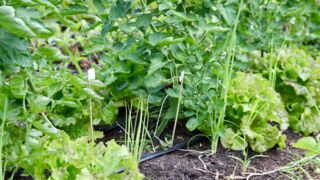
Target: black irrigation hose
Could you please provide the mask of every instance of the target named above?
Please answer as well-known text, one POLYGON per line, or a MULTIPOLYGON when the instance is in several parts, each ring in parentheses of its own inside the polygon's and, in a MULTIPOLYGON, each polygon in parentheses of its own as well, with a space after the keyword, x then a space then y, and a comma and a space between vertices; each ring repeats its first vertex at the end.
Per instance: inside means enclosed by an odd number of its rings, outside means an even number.
MULTIPOLYGON (((194 137, 193 137, 188 140, 186 140, 171 147, 166 150, 159 151, 154 153, 147 153, 143 154, 139 162, 141 163, 146 161, 149 160, 159 157, 163 156, 163 155, 171 153, 175 151, 186 147, 190 145, 192 145, 199 142, 206 138, 203 136, 196 136, 194 137)), ((114 173, 121 173, 125 170, 121 168, 121 169, 116 170, 114 173)))
MULTIPOLYGON (((141 163, 164 155, 167 154, 171 153, 179 149, 181 149, 187 147, 188 145, 192 145, 199 142, 206 138, 203 136, 196 136, 170 147, 166 150, 162 150, 157 152, 151 153, 147 153, 143 154, 139 162, 141 163)), ((123 117, 118 117, 118 118, 114 124, 109 126, 94 126, 95 130, 100 131, 104 131, 102 132, 106 133, 119 127, 119 125, 123 125, 124 124, 126 119, 123 117)), ((120 169, 117 171, 115 172, 120 173, 124 170, 120 169)))
POLYGON ((191 138, 188 140, 186 140, 169 148, 166 150, 159 151, 154 153, 149 153, 143 154, 140 160, 140 163, 144 162, 151 159, 159 157, 163 155, 168 154, 180 149, 187 147, 188 145, 192 145, 199 142, 205 138, 204 136, 196 136, 192 138, 191 138))
MULTIPOLYGON (((140 160, 140 163, 154 158, 159 157, 163 155, 171 153, 179 149, 185 148, 186 146, 195 144, 195 143, 199 142, 205 138, 204 136, 196 136, 192 138, 191 138, 188 140, 186 140, 173 146, 168 148, 167 150, 163 150, 153 153, 149 153, 143 154, 140 160)), ((117 121, 113 125, 107 126, 95 126, 95 130, 100 131, 102 131, 106 133, 119 127, 119 125, 123 125, 125 122, 125 118, 123 117, 118 117, 117 121)))

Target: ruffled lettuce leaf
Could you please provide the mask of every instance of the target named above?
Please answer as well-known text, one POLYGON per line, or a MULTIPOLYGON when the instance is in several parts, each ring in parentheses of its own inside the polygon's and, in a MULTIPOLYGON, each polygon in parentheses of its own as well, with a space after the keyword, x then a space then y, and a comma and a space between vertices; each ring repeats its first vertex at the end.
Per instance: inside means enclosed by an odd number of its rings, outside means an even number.
MULTIPOLYGON (((241 134, 252 149, 257 152, 263 152, 277 145, 284 147, 285 136, 282 135, 282 131, 286 130, 288 126, 288 117, 279 94, 271 87, 269 82, 260 75, 238 72, 231 81, 229 92, 229 98, 230 104, 227 110, 228 123, 227 126, 230 126, 236 134, 241 134)), ((222 138, 224 146, 235 150, 239 150, 239 148, 234 144, 240 141, 236 138, 230 139, 230 130, 228 130, 222 138), (224 143, 229 141, 229 143, 224 143)))
POLYGON ((280 93, 285 105, 287 111, 289 115, 289 121, 290 127, 296 132, 301 132, 306 135, 320 132, 319 120, 320 112, 318 107, 320 103, 320 67, 319 60, 312 57, 309 53, 304 50, 296 48, 284 48, 274 54, 270 54, 263 58, 256 57, 256 61, 255 61, 257 69, 264 74, 267 74, 269 63, 272 62, 272 66, 277 68, 277 77, 276 90, 280 93))
MULTIPOLYGON (((36 179, 47 179, 45 175, 48 171, 50 175, 49 179, 129 179, 143 179, 143 175, 138 171, 138 164, 131 155, 126 147, 118 145, 114 140, 107 142, 106 146, 102 143, 97 144, 93 143, 88 143, 90 137, 86 136, 73 140, 64 132, 60 131, 61 138, 52 138, 48 136, 44 136, 38 137, 36 143, 25 146, 23 150, 19 152, 19 156, 12 155, 10 159, 8 159, 8 163, 15 165, 24 169, 24 173, 31 175, 36 179), (13 157, 25 157, 16 159, 13 157)), ((103 137, 102 133, 94 135, 97 139, 103 137)))

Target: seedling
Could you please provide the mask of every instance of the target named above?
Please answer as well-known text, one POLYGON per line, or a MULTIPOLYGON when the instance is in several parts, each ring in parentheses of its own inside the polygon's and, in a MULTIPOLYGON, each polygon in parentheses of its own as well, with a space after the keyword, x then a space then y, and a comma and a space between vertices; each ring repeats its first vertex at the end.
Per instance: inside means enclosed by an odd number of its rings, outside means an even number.
POLYGON ((129 106, 126 107, 127 113, 126 112, 125 137, 125 144, 133 155, 134 159, 139 162, 141 158, 143 152, 146 145, 146 138, 148 134, 148 125, 149 117, 148 108, 148 104, 145 104, 144 100, 146 100, 142 97, 140 97, 138 102, 138 106, 136 115, 134 121, 132 116, 133 108, 132 101, 129 106))

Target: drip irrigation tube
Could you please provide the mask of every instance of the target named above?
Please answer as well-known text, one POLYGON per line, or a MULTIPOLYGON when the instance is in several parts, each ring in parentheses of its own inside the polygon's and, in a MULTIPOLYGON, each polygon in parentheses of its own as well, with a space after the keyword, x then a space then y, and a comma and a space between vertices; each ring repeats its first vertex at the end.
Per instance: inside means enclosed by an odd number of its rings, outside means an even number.
MULTIPOLYGON (((192 145, 199 142, 206 138, 203 136, 197 136, 192 138, 191 138, 188 140, 186 140, 171 147, 166 150, 159 151, 152 153, 147 153, 143 154, 139 162, 141 163, 155 158, 163 156, 163 155, 171 153, 175 151, 186 147, 190 145, 192 145)), ((121 169, 116 170, 115 173, 121 173, 125 170, 121 168, 121 169)))
MULTIPOLYGON (((152 153, 147 153, 142 155, 140 162, 144 162, 151 159, 162 156, 163 155, 171 153, 179 149, 185 148, 186 146, 191 145, 192 145, 199 142, 205 138, 204 136, 197 136, 192 138, 191 138, 188 140, 186 140, 173 146, 168 148, 167 150, 163 150, 152 153)), ((124 124, 125 120, 125 118, 121 117, 119 117, 116 122, 112 125, 108 126, 95 126, 95 130, 100 131, 102 131, 106 133, 119 127, 119 123, 120 125, 124 124)))
POLYGON ((187 147, 188 145, 192 145, 199 142, 206 138, 203 136, 197 136, 192 138, 191 138, 188 140, 186 140, 169 148, 166 150, 159 151, 154 153, 149 153, 143 154, 141 159, 140 162, 141 163, 146 161, 152 159, 159 157, 163 155, 168 154, 180 149, 187 147))
MULTIPOLYGON (((166 150, 162 150, 152 153, 147 153, 143 154, 139 162, 141 163, 164 155, 167 154, 171 153, 179 149, 181 149, 187 147, 188 145, 192 145, 199 142, 206 138, 203 136, 196 136, 170 147, 166 150)), ((125 122, 125 118, 123 117, 118 117, 117 121, 113 125, 107 126, 94 126, 95 130, 100 131, 104 131, 102 132, 107 133, 119 127, 119 125, 123 125, 125 122)), ((123 171, 124 170, 118 170, 117 172, 119 173, 123 171)))

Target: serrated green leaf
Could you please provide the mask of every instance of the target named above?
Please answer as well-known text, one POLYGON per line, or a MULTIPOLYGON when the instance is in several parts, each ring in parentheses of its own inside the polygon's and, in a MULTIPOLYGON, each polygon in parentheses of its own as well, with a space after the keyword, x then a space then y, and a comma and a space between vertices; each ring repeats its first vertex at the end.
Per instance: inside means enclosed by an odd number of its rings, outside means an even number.
POLYGON ((25 23, 22 19, 16 17, 15 14, 15 10, 13 7, 9 6, 0 6, 0 27, 4 27, 7 31, 21 37, 36 37, 36 35, 25 23))
POLYGON ((48 47, 42 47, 38 48, 37 53, 36 51, 35 57, 44 58, 51 61, 61 61, 65 59, 66 59, 66 55, 65 57, 58 48, 54 47, 46 46, 48 47))
POLYGON ((31 30, 37 35, 37 37, 43 38, 47 38, 51 36, 53 33, 52 31, 44 27, 42 24, 37 21, 33 20, 28 20, 30 21, 26 21, 26 23, 31 30))
POLYGON ((133 54, 128 54, 122 57, 119 57, 121 61, 122 60, 128 60, 134 63, 142 65, 146 65, 147 63, 139 54, 135 53, 133 54))
POLYGON ((1 53, 0 60, 0 69, 2 65, 3 66, 4 66, 6 70, 11 65, 19 65, 25 67, 31 66, 32 64, 31 54, 28 49, 30 44, 25 40, 22 40, 12 34, 5 31, 4 29, 0 28, 0 55, 1 53))
POLYGON ((62 89, 64 85, 62 82, 57 82, 53 83, 48 86, 47 93, 48 97, 51 97, 56 93, 61 90, 62 90, 62 89))
POLYGON ((91 89, 89 88, 83 88, 84 92, 90 97, 95 100, 99 100, 98 101, 105 99, 99 95, 91 89))
POLYGON ((192 18, 186 14, 185 13, 172 10, 168 11, 167 13, 175 16, 179 18, 180 20, 189 22, 196 21, 196 19, 194 18, 192 18))
POLYGON ((126 14, 130 3, 129 2, 120 0, 121 1, 116 1, 116 4, 115 5, 111 7, 110 12, 110 19, 113 20, 117 19, 118 18, 124 17, 126 14))
POLYGON ((59 105, 73 108, 80 108, 80 106, 76 103, 72 101, 63 100, 59 100, 54 102, 55 105, 59 105))
POLYGON ((11 92, 15 98, 21 99, 26 96, 26 91, 24 77, 19 75, 15 75, 17 76, 13 76, 10 80, 10 88, 11 92))
POLYGON ((175 44, 182 42, 186 39, 184 38, 179 38, 167 37, 163 39, 157 43, 157 45, 162 46, 168 45, 175 44))
POLYGON ((226 21, 229 26, 232 26, 233 22, 233 20, 232 16, 228 10, 220 3, 216 5, 218 6, 217 7, 220 13, 221 13, 223 17, 226 21))
POLYGON ((90 83, 92 87, 103 88, 107 86, 102 82, 100 80, 94 79, 96 80, 91 80, 90 83))
POLYGON ((170 97, 179 98, 179 89, 177 88, 170 88, 172 89, 167 89, 165 90, 166 92, 170 97))
POLYGON ((108 33, 112 26, 109 22, 105 22, 103 25, 103 27, 101 31, 101 36, 103 37, 108 33))
POLYGON ((102 117, 103 122, 107 124, 112 124, 116 120, 118 113, 118 107, 112 102, 111 102, 104 107, 102 109, 103 116, 102 117))

